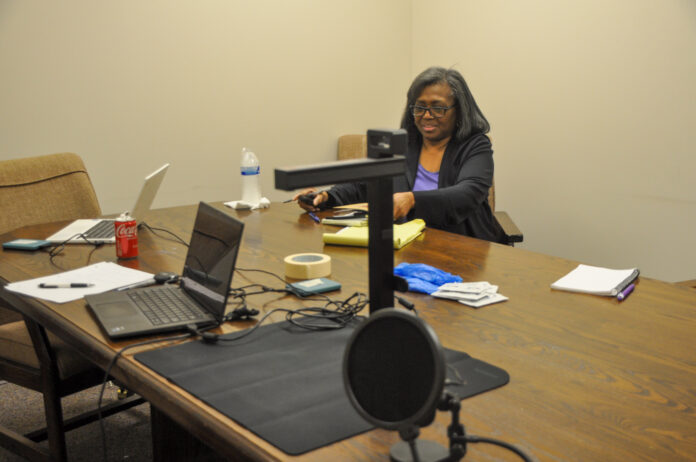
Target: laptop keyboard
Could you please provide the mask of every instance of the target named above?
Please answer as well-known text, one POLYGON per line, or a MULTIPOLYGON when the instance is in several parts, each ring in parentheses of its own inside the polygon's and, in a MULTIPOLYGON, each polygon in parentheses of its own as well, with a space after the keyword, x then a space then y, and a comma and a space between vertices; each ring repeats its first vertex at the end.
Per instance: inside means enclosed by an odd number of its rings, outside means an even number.
POLYGON ((86 238, 91 239, 96 239, 113 238, 115 234, 114 221, 110 220, 102 220, 90 229, 83 233, 86 238))
POLYGON ((153 287, 140 291, 128 291, 129 296, 151 322, 155 326, 183 321, 196 320, 205 317, 204 312, 197 306, 185 297, 181 291, 163 287, 153 287))

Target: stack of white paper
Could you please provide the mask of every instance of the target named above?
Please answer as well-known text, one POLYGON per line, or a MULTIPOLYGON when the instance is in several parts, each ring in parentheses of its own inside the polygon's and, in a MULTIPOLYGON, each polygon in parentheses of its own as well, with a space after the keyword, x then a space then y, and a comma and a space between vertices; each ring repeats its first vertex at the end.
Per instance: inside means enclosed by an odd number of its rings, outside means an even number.
POLYGON ((6 286, 7 290, 57 303, 63 303, 80 299, 86 295, 100 293, 150 280, 154 282, 153 274, 121 266, 112 262, 101 262, 74 270, 20 282, 11 283, 6 286), (47 288, 41 288, 39 284, 50 285, 68 285, 74 283, 85 284, 89 287, 47 288))
POLYGON ((498 286, 489 284, 488 282, 483 281, 481 282, 457 283, 446 283, 439 287, 437 291, 430 295, 441 298, 456 300, 465 305, 477 308, 483 306, 508 300, 508 298, 497 292, 498 286))

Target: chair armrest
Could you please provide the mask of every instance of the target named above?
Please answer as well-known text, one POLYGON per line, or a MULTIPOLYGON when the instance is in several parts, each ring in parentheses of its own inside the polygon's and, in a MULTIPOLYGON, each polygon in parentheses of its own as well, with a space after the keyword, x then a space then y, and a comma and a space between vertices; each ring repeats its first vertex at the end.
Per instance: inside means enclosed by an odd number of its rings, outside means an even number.
POLYGON ((523 234, 510 217, 506 212, 502 211, 494 211, 494 216, 501 226, 506 235, 507 239, 507 245, 513 245, 516 243, 523 242, 523 234))

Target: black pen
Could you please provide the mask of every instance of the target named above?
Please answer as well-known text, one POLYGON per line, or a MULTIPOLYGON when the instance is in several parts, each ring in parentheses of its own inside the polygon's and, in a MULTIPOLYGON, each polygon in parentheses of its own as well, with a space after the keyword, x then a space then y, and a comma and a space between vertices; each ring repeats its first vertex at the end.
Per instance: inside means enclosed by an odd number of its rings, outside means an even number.
POLYGON ((40 288, 45 288, 49 289, 58 288, 85 288, 94 286, 94 284, 88 283, 57 283, 53 284, 49 283, 41 283, 37 286, 40 288))

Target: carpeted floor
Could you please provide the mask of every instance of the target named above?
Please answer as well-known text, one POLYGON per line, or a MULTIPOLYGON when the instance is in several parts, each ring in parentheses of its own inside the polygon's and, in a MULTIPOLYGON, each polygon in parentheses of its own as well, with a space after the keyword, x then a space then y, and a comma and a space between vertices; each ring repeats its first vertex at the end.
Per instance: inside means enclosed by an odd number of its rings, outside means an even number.
MULTIPOLYGON (((152 460, 152 450, 150 436, 149 403, 135 407, 104 419, 107 438, 107 462, 119 461, 140 462, 152 460)), ((44 426, 43 405, 40 394, 8 383, 0 383, 0 421, 3 425, 21 433, 29 432, 44 426)), ((102 461, 102 441, 99 423, 94 423, 71 431, 66 434, 68 457, 70 462, 87 462, 102 461)), ((97 407, 99 386, 63 399, 64 417, 69 417, 97 407)), ((24 458, 19 457, 0 447, 0 462, 25 462, 24 458)), ((116 387, 107 387, 103 401, 104 404, 116 400, 116 387)))

